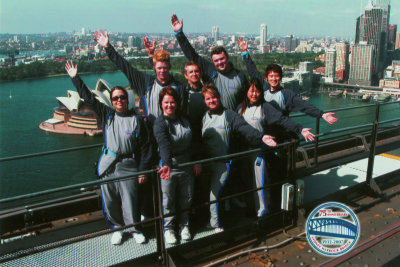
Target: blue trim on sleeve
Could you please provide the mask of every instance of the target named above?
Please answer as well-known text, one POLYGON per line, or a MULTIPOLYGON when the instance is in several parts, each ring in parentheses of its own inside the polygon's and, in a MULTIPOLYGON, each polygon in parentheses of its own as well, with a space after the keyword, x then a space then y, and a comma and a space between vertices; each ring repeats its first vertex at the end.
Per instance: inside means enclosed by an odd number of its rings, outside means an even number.
POLYGON ((245 59, 243 58, 248 58, 249 57, 249 53, 247 50, 246 52, 242 52, 241 57, 243 61, 245 59))
POLYGON ((174 30, 174 35, 176 36, 178 34, 183 32, 182 28, 181 30, 180 30, 176 32, 174 30))

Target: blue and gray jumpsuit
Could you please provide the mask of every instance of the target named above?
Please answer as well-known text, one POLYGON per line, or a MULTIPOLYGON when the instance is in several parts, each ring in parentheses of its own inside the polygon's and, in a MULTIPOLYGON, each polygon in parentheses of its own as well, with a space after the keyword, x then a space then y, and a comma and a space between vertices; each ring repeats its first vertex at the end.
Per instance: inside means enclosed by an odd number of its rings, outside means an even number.
MULTIPOLYGON (((162 115, 155 120, 153 131, 158 144, 161 161, 160 166, 168 166, 171 168, 170 179, 167 180, 161 179, 163 214, 175 213, 178 207, 183 210, 190 208, 192 202, 194 181, 192 167, 176 168, 177 164, 188 162, 191 160, 191 151, 192 133, 189 122, 183 117, 179 117, 174 120, 162 115)), ((175 218, 178 217, 180 227, 189 226, 189 210, 180 213, 178 216, 173 215, 164 218, 164 228, 173 230, 175 218)))
MULTIPOLYGON (((230 142, 233 133, 238 133, 246 140, 248 144, 256 146, 262 144, 262 139, 263 135, 261 131, 256 130, 251 126, 239 115, 233 111, 228 109, 221 108, 217 111, 213 112, 209 111, 203 116, 202 141, 208 157, 216 157, 229 154, 230 150, 230 142)), ((223 188, 229 176, 230 166, 230 162, 217 161, 210 164, 210 178, 211 182, 210 201, 214 201, 220 198, 223 188)), ((213 228, 221 227, 219 207, 218 201, 216 204, 210 204, 210 223, 213 228)))
POLYGON ((221 96, 221 102, 225 108, 234 110, 243 100, 245 90, 248 86, 248 82, 243 72, 236 69, 231 66, 230 71, 226 73, 222 73, 217 70, 213 63, 209 61, 198 55, 182 31, 174 33, 184 54, 188 60, 192 60, 197 63, 203 74, 207 80, 214 83, 218 90, 221 96))
POLYGON ((263 82, 264 96, 265 101, 272 105, 281 112, 285 116, 289 116, 290 113, 296 111, 301 112, 313 117, 317 118, 321 118, 324 112, 316 107, 308 101, 304 101, 291 90, 289 89, 283 89, 271 91, 269 84, 261 75, 258 71, 248 52, 244 52, 246 53, 242 53, 242 57, 245 62, 248 72, 251 78, 256 78, 263 82))
MULTIPOLYGON (((72 80, 79 93, 80 97, 84 99, 85 103, 93 108, 101 122, 105 141, 102 154, 99 160, 97 172, 100 177, 106 178, 124 176, 149 169, 151 160, 151 147, 149 143, 147 129, 141 118, 135 115, 133 111, 129 111, 125 114, 119 113, 113 109, 99 102, 86 86, 79 76, 75 76, 72 80)), ((132 224, 140 221, 139 197, 139 189, 138 176, 129 179, 111 183, 101 184, 101 190, 104 215, 111 228, 114 228, 132 224)), ((128 231, 132 232, 136 231, 135 227, 131 227, 128 231)))
MULTIPOLYGON (((297 134, 301 133, 302 127, 301 125, 294 122, 288 118, 282 115, 282 113, 278 111, 269 104, 264 102, 263 104, 251 105, 247 106, 246 109, 242 115, 246 122, 254 128, 261 132, 265 133, 268 128, 275 125, 278 125, 297 134)), ((262 187, 267 186, 271 183, 268 174, 265 153, 261 153, 259 154, 255 154, 248 158, 248 162, 247 166, 250 166, 249 170, 251 174, 253 187, 259 188, 262 187)), ((254 194, 255 206, 257 212, 257 216, 260 217, 266 214, 270 213, 270 188, 259 190, 254 194)), ((238 109, 239 115, 241 111, 241 105, 238 109)), ((248 173, 245 173, 244 177, 249 177, 248 173)), ((250 147, 250 149, 254 149, 254 147, 250 147)))

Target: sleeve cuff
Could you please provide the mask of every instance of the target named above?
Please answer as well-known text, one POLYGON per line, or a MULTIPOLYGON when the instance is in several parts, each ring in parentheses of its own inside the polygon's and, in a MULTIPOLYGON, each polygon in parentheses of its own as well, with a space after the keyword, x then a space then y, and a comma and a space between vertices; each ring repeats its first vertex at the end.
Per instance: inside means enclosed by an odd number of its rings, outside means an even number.
POLYGON ((176 32, 174 30, 174 35, 178 35, 179 33, 183 33, 183 30, 182 29, 176 32))
POLYGON ((249 57, 249 53, 247 50, 246 52, 242 52, 241 56, 242 58, 243 61, 244 59, 249 57))

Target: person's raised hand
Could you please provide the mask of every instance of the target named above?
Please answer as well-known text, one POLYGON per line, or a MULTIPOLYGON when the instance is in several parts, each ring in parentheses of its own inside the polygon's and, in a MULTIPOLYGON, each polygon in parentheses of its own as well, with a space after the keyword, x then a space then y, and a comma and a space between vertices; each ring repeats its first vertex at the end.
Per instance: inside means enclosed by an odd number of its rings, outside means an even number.
POLYGON ((143 43, 146 50, 148 54, 148 56, 153 57, 154 55, 155 50, 156 46, 156 44, 154 40, 153 41, 151 44, 149 40, 148 41, 148 37, 143 37, 143 43))
POLYGON ((180 22, 178 18, 174 13, 171 17, 171 25, 174 31, 177 32, 181 31, 183 27, 183 17, 180 22))
POLYGON ((74 65, 72 61, 67 61, 65 65, 65 68, 69 76, 72 78, 76 77, 77 73, 77 65, 74 65))
POLYGON ((94 35, 94 39, 98 44, 104 48, 108 47, 109 43, 109 39, 108 32, 103 33, 100 29, 99 31, 95 31, 94 35))
POLYGON ((242 52, 246 52, 248 48, 248 40, 244 41, 242 37, 238 37, 237 42, 238 45, 242 52))

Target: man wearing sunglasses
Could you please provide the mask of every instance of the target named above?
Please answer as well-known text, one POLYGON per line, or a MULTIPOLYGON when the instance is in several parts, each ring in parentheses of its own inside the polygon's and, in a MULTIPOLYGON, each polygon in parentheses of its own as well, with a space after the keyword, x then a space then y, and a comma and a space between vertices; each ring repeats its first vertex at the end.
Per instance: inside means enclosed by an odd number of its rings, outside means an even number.
MULTIPOLYGON (((151 147, 149 143, 148 132, 146 127, 141 117, 135 115, 134 111, 128 109, 128 93, 123 87, 117 86, 111 90, 111 98, 112 104, 115 110, 99 102, 93 94, 89 90, 83 81, 77 74, 77 66, 71 62, 67 62, 65 68, 78 92, 80 97, 84 99, 85 104, 91 107, 96 113, 102 125, 105 142, 98 164, 97 171, 99 178, 110 178, 131 175, 138 172, 148 170, 151 166, 151 147)), ((128 179, 107 183, 101 185, 101 194, 103 201, 103 209, 105 218, 109 225, 114 229, 140 222, 139 193, 141 192, 139 185, 145 183, 147 178, 145 174, 128 179)), ((146 239, 138 227, 132 226, 127 229, 138 244, 146 243, 146 239)), ((114 246, 122 243, 123 231, 114 231, 110 241, 114 246)))

